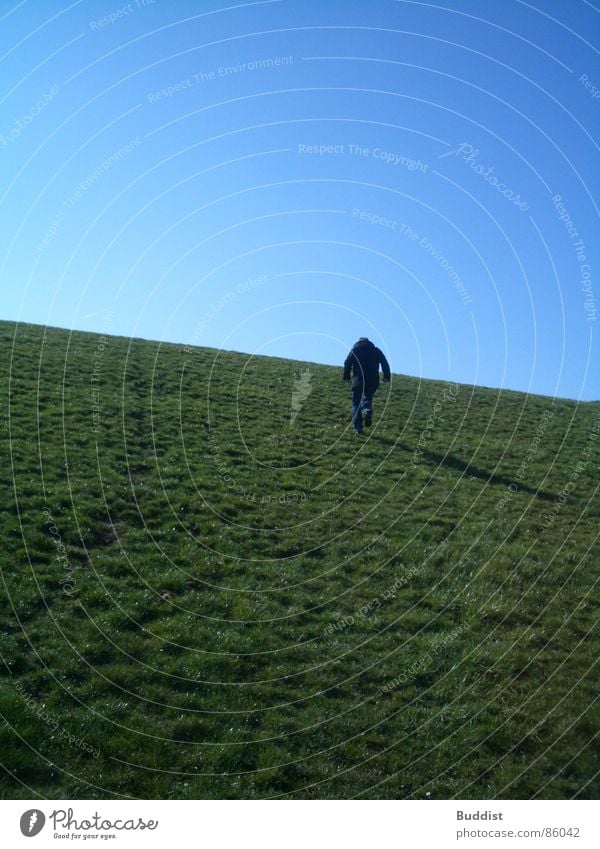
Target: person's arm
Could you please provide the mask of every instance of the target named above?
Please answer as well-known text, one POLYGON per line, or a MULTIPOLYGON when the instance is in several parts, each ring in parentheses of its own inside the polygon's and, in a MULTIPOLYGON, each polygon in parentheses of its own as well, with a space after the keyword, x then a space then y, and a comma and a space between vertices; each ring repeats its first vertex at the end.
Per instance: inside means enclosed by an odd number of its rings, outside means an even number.
POLYGON ((351 370, 354 358, 351 350, 344 363, 343 380, 345 381, 349 381, 351 377, 351 370))
POLYGON ((379 359, 379 363, 382 367, 383 375, 384 382, 389 382, 391 374, 389 364, 385 356, 381 350, 377 348, 379 359))

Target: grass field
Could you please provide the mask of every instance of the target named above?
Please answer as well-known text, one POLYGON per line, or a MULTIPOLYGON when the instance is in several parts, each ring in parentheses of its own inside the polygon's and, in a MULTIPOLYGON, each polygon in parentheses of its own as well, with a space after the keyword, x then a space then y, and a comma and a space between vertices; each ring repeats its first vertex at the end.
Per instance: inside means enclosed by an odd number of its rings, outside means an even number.
POLYGON ((358 439, 349 428, 349 396, 335 367, 1 322, 2 408, 2 582, 0 683, 2 798, 13 798, 594 798, 598 793, 598 566, 600 405, 394 376, 376 395, 373 427, 358 439))

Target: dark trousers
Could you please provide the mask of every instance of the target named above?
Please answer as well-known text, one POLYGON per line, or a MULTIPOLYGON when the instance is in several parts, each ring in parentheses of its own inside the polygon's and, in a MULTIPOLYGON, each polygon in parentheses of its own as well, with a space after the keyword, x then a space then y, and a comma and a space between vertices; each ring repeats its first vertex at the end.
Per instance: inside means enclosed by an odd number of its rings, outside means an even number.
POLYGON ((352 388, 352 423, 354 428, 357 433, 361 433, 363 425, 362 420, 362 415, 372 412, 372 403, 373 395, 376 390, 365 389, 362 385, 352 388))

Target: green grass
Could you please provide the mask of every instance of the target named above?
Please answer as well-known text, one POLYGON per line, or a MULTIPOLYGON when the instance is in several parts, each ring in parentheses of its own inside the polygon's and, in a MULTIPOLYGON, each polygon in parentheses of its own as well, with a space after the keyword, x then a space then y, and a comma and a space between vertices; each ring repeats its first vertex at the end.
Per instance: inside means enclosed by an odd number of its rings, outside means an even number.
POLYGON ((600 405, 397 376, 377 394, 373 428, 360 440, 349 429, 349 400, 339 369, 311 364, 311 392, 290 426, 292 386, 307 364, 121 338, 85 334, 3 322, 0 326, 2 380, 10 397, 2 416, 2 581, 0 685, 2 793, 3 798, 572 798, 594 798, 599 792, 594 740, 599 724, 597 699, 598 455, 600 405))

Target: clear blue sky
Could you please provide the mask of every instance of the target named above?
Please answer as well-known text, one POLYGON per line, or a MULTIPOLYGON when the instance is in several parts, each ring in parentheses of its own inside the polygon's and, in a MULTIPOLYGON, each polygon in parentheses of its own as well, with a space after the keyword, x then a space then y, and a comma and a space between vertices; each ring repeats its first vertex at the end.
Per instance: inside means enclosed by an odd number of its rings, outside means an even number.
POLYGON ((386 351, 394 372, 589 400, 600 398, 597 347, 599 282, 597 137, 600 106, 599 13, 586 0, 448 0, 441 4, 383 0, 272 0, 242 3, 193 0, 84 0, 0 0, 0 196, 0 259, 4 318, 63 327, 201 345, 335 364, 341 362, 357 336, 368 335, 386 351))

